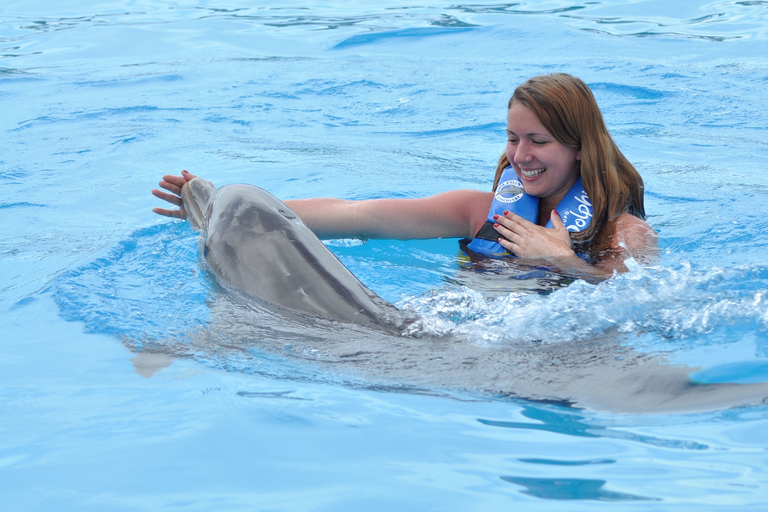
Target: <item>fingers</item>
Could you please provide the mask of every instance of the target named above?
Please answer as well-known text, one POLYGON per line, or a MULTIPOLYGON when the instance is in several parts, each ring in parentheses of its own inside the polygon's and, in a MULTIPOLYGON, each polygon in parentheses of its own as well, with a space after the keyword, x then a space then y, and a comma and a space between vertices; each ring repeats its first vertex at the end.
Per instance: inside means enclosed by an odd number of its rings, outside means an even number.
POLYGON ((510 242, 514 241, 515 237, 517 236, 515 232, 511 230, 497 222, 498 223, 494 223, 494 227, 500 236, 499 241, 505 248, 510 249, 503 242, 510 242))
POLYGON ((177 206, 182 206, 183 202, 181 198, 177 195, 169 194, 156 189, 153 189, 151 192, 154 196, 177 206))
POLYGON ((499 244, 506 249, 514 254, 518 254, 519 248, 522 238, 520 231, 522 229, 516 218, 523 220, 510 212, 505 211, 504 216, 498 215, 494 215, 494 227, 501 237, 498 240, 499 244))
POLYGON ((191 181, 191 180, 196 178, 197 176, 192 174, 185 170, 182 170, 182 175, 185 179, 187 181, 191 181))
POLYGON ((175 218, 183 220, 186 220, 186 212, 183 207, 179 209, 170 210, 172 209, 155 208, 154 207, 152 211, 157 214, 168 217, 175 218))
POLYGON ((496 241, 504 248, 510 252, 514 255, 518 255, 519 246, 513 242, 506 238, 501 237, 496 241))
POLYGON ((503 216, 501 215, 495 215, 494 218, 495 222, 494 227, 503 237, 512 240, 516 236, 520 237, 530 234, 534 226, 532 223, 521 217, 511 212, 505 211, 503 216))
POLYGON ((182 198, 176 195, 170 194, 155 189, 150 192, 155 196, 174 205, 179 207, 178 209, 174 209, 158 208, 160 207, 153 208, 153 212, 160 215, 173 218, 177 218, 182 220, 186 220, 186 212, 184 208, 182 198))
POLYGON ((572 248, 572 243, 569 231, 563 223, 558 212, 556 210, 552 210, 550 217, 553 228, 556 234, 565 246, 572 248))
POLYGON ((550 220, 554 229, 558 231, 567 230, 561 219, 557 210, 553 209, 550 216, 550 220))
POLYGON ((513 213, 509 212, 494 217, 495 222, 494 226, 502 238, 498 240, 502 246, 517 256, 527 258, 551 260, 553 258, 566 258, 572 255, 570 236, 557 211, 551 213, 552 228, 537 225, 513 213))
POLYGON ((178 207, 176 210, 164 208, 154 208, 153 212, 163 216, 185 220, 186 214, 181 196, 182 187, 189 181, 197 177, 184 169, 181 176, 175 175, 164 175, 162 181, 159 182, 159 187, 171 193, 164 192, 161 190, 154 189, 150 192, 156 197, 178 207))
POLYGON ((183 170, 181 176, 175 175, 164 175, 162 180, 159 184, 160 187, 169 191, 177 195, 180 195, 183 185, 195 178, 196 176, 183 170))
POLYGON ((182 187, 187 181, 183 177, 179 176, 169 175, 164 176, 162 181, 159 182, 159 186, 164 189, 169 191, 177 195, 180 195, 182 187))

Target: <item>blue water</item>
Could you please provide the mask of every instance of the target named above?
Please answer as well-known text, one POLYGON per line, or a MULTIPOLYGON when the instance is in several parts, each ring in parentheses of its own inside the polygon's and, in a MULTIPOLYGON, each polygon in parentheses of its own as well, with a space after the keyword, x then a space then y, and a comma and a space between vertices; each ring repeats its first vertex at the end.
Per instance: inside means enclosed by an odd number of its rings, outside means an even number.
POLYGON ((505 104, 515 86, 532 75, 557 71, 573 73, 590 84, 620 147, 646 179, 648 222, 660 233, 661 260, 596 286, 577 282, 544 295, 516 291, 511 284, 468 278, 458 266, 456 241, 330 241, 329 245, 363 282, 388 300, 421 313, 431 333, 456 332, 475 343, 577 342, 614 330, 639 352, 666 353, 672 361, 702 368, 695 377, 703 382, 768 382, 768 101, 768 3, 759 1, 672 2, 640 1, 479 3, 329 1, 39 1, 5 0, 0 6, 0 326, 0 493, 3 510, 208 510, 356 511, 361 510, 764 510, 768 501, 768 407, 760 406, 692 414, 635 415, 586 411, 531 401, 365 385, 275 354, 194 345, 194 333, 207 329, 217 289, 198 265, 195 236, 187 225, 154 216, 151 190, 163 174, 187 169, 218 183, 256 183, 282 198, 329 196, 349 198, 416 197, 462 187, 488 189, 504 142, 505 104), (137 375, 130 359, 152 346, 184 355, 148 379, 137 375))

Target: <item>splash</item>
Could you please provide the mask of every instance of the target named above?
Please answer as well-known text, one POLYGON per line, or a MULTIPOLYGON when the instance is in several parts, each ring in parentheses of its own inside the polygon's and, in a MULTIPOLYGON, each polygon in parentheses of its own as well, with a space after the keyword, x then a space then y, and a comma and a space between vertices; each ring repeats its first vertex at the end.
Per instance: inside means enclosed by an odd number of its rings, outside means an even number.
POLYGON ((577 281, 544 294, 513 290, 506 294, 489 297, 476 290, 465 287, 447 287, 403 302, 403 306, 419 313, 423 319, 421 326, 431 335, 460 334, 476 343, 509 344, 537 341, 554 344, 590 339, 612 330, 627 334, 643 334, 646 341, 655 340, 657 349, 669 349, 668 342, 674 342, 676 348, 728 343, 738 341, 738 333, 756 333, 765 345, 768 334, 768 266, 743 265, 732 268, 695 269, 688 261, 676 267, 645 267, 631 263, 631 271, 595 285, 582 281, 577 281))

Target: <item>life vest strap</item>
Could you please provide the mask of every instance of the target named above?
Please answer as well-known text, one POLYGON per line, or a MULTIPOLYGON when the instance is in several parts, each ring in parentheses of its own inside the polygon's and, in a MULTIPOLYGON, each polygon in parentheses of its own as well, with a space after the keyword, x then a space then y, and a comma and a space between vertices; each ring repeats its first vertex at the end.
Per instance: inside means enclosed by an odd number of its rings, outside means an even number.
POLYGON ((497 241, 501 236, 498 231, 494 227, 494 222, 486 221, 476 234, 475 233, 474 238, 478 238, 491 241, 497 241))

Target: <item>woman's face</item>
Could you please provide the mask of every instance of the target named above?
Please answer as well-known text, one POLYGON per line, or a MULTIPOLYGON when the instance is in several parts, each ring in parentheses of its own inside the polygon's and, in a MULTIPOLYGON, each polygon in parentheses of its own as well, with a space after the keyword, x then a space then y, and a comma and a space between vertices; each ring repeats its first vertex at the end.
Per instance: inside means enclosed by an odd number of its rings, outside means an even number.
POLYGON ((523 184, 525 191, 530 195, 549 200, 555 204, 561 200, 579 177, 579 162, 581 158, 581 152, 570 148, 557 141, 547 130, 531 109, 518 102, 514 102, 508 112, 507 125, 507 141, 506 153, 517 175, 523 184))

